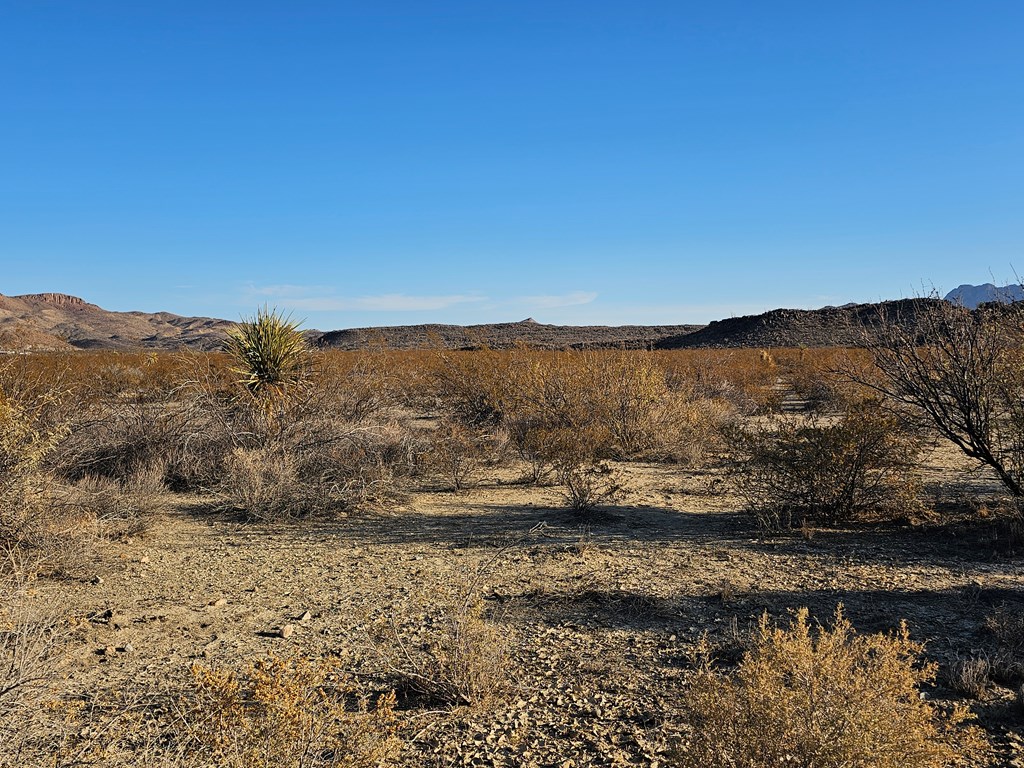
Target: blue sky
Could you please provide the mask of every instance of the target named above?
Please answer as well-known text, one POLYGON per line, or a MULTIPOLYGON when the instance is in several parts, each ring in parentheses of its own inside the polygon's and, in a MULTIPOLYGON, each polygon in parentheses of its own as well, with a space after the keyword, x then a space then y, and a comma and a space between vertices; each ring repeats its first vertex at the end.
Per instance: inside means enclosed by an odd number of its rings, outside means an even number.
POLYGON ((111 309, 161 310, 236 318, 265 303, 289 309, 318 328, 429 322, 477 323, 535 318, 543 323, 697 323, 781 306, 804 307, 911 295, 925 287, 1009 280, 1024 259, 1024 3, 932 0, 891 2, 557 2, 132 2, 13 0, 0 8, 0 293, 67 291, 111 309))

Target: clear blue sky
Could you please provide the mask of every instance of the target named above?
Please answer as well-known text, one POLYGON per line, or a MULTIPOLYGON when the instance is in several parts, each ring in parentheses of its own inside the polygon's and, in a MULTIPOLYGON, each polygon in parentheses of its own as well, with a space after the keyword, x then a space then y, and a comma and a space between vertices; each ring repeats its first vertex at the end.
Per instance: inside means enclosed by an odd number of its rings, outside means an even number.
POLYGON ((0 4, 0 293, 67 291, 112 309, 162 310, 236 318, 264 303, 291 308, 312 327, 535 319, 564 323, 695 322, 782 306, 805 307, 910 295, 928 283, 946 291, 962 282, 1013 279, 1013 266, 1024 272, 1024 3, 950 0, 583 2, 478 0, 463 2, 133 2, 13 0, 0 4))

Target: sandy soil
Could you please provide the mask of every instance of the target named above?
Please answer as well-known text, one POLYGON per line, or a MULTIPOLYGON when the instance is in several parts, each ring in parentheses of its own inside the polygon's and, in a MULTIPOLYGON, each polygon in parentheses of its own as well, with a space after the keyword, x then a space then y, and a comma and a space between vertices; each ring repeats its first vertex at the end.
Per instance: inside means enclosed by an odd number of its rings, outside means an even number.
MULTIPOLYGON (((559 490, 514 484, 515 470, 492 470, 470 491, 419 490, 394 509, 332 521, 260 526, 209 513, 203 499, 179 497, 141 536, 106 544, 82 581, 41 582, 35 598, 75 617, 68 686, 75 690, 146 690, 180 678, 193 663, 239 666, 252 657, 331 654, 339 658, 373 690, 388 690, 395 682, 373 640, 388 625, 413 638, 436 619, 436 603, 467 585, 480 589, 489 615, 511 642, 513 688, 503 700, 488 709, 447 708, 413 699, 400 700, 405 765, 655 766, 664 761, 678 730, 678 700, 693 647, 704 636, 739 658, 738 636, 765 611, 779 618, 800 605, 827 621, 839 602, 860 631, 887 630, 906 618, 914 638, 927 642, 928 655, 943 665, 991 642, 983 620, 998 608, 1024 610, 1020 557, 1004 551, 986 527, 908 525, 814 532, 811 537, 762 535, 742 516, 719 471, 633 463, 619 465, 627 492, 619 505, 586 524, 562 511, 559 490), (287 624, 295 631, 285 639, 277 631, 287 624)), ((973 706, 991 735, 993 759, 1003 765, 1023 765, 1024 719, 1009 689, 997 688, 973 706)), ((932 500, 950 508, 995 490, 987 477, 966 474, 954 455, 942 450, 930 455, 927 476, 932 500)), ((927 694, 942 700, 957 697, 941 685, 927 694)))

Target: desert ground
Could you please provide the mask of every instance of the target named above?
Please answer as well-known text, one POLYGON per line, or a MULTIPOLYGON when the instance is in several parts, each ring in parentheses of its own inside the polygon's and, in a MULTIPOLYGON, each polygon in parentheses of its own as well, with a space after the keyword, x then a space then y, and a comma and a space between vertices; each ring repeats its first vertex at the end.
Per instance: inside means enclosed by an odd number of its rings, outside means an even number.
MULTIPOLYGON (((696 460, 609 459, 602 465, 621 487, 615 497, 582 512, 567 507, 564 487, 553 480, 528 483, 531 465, 515 455, 483 456, 458 491, 442 471, 427 471, 402 479, 400 493, 327 514, 261 519, 224 502, 223 493, 159 490, 126 526, 93 521, 97 536, 59 571, 20 579, 21 609, 48 621, 49 665, 41 701, 66 707, 48 720, 52 751, 45 761, 27 745, 11 765, 160 764, 179 701, 199 670, 240 670, 258 659, 327 663, 368 706, 394 693, 391 739, 374 761, 408 766, 673 766, 689 731, 683 697, 700 654, 726 672, 740 662, 761 616, 785 625, 800 607, 826 626, 841 608, 858 633, 894 632, 903 620, 939 673, 919 694, 941 709, 964 703, 984 731, 984 746, 962 761, 972 765, 1024 765, 1024 717, 1018 697, 1020 668, 1006 654, 1020 630, 1022 541, 1001 510, 1007 502, 996 479, 933 435, 927 438, 919 463, 921 508, 902 518, 769 531, 757 526, 733 486, 721 447, 710 447, 696 460), (473 678, 452 696, 420 679, 439 674, 431 656, 454 624, 464 620, 481 628, 464 662, 473 678), (963 661, 1003 658, 972 692, 961 678, 963 661)), ((403 407, 396 416, 414 435, 436 434, 444 412, 403 407)), ((772 374, 777 408, 800 416, 809 405, 772 374)), ((765 417, 755 409, 740 420, 755 423, 765 417)))

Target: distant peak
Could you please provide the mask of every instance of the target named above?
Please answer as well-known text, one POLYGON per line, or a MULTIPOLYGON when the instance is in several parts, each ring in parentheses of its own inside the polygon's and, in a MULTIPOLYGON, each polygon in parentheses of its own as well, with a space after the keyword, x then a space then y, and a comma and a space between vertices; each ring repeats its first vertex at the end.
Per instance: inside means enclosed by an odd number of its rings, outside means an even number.
POLYGON ((62 307, 82 307, 89 306, 89 303, 78 297, 61 293, 40 293, 38 294, 30 294, 15 296, 16 299, 49 303, 62 307))
POLYGON ((521 323, 518 324, 539 324, 536 320, 531 317, 529 317, 519 322, 521 323))

